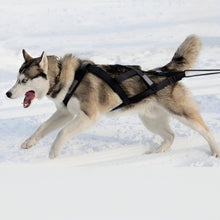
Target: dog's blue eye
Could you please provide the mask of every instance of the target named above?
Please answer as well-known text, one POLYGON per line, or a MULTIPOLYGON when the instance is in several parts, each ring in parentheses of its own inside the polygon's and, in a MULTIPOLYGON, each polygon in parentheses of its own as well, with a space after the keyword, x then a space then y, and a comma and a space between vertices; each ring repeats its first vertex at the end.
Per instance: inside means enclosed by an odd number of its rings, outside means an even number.
POLYGON ((25 79, 24 79, 20 82, 25 83, 29 80, 25 79))

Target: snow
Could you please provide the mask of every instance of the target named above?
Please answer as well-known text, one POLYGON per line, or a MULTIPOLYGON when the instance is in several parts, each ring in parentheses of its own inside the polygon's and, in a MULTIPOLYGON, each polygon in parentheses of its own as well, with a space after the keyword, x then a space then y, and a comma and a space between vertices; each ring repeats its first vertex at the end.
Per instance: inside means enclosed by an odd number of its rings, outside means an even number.
MULTIPOLYGON (((1 219, 78 219, 176 219, 207 219, 216 220, 220 218, 219 209, 220 159, 211 157, 207 142, 199 135, 175 120, 171 120, 171 126, 175 133, 176 137, 171 149, 162 154, 145 154, 157 147, 161 143, 161 139, 147 131, 136 116, 132 115, 110 118, 105 117, 92 128, 73 138, 67 143, 60 157, 54 160, 48 160, 49 149, 57 133, 50 134, 30 150, 22 150, 20 146, 55 110, 52 102, 46 99, 35 101, 28 110, 22 107, 23 97, 14 101, 6 98, 5 93, 13 85, 22 60, 21 50, 25 48, 31 55, 38 56, 44 51, 48 54, 62 55, 66 53, 73 53, 79 57, 93 60, 97 63, 119 64, 139 64, 146 70, 168 63, 176 49, 186 36, 193 33, 201 36, 204 45, 195 68, 220 68, 220 62, 220 6, 217 0, 204 1, 194 0, 157 1, 143 0, 103 0, 61 1, 43 0, 34 1, 22 0, 0 1, 0 121, 0 149, 0 201, 1 219)), ((192 92, 199 105, 204 119, 220 146, 220 102, 219 75, 182 80, 192 92)))

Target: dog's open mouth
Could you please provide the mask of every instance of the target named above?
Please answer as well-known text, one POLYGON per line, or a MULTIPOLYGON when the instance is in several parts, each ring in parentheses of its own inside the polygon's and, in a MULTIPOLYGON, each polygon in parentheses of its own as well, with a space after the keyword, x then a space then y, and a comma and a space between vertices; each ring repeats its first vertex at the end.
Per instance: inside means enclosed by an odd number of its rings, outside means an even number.
POLYGON ((35 92, 33 91, 29 91, 25 93, 25 97, 23 103, 23 107, 25 108, 29 107, 32 101, 35 97, 35 92))

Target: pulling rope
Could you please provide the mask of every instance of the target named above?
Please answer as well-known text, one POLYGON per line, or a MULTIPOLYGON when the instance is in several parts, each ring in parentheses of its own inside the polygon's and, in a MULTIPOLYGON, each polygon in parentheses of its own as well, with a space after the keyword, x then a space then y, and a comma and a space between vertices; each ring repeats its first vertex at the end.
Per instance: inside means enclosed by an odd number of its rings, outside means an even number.
POLYGON ((190 69, 192 70, 187 70, 183 71, 185 72, 185 77, 187 78, 201 76, 213 75, 220 74, 220 69, 190 69), (191 73, 189 72, 206 72, 204 73, 196 74, 192 75, 188 75, 191 73))

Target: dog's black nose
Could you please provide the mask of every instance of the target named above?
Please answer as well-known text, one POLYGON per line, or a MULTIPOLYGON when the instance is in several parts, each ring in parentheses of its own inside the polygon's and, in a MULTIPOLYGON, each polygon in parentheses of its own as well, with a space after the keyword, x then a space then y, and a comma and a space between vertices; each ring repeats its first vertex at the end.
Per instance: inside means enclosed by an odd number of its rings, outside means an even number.
POLYGON ((9 90, 6 94, 7 97, 10 98, 11 98, 12 94, 9 90))

